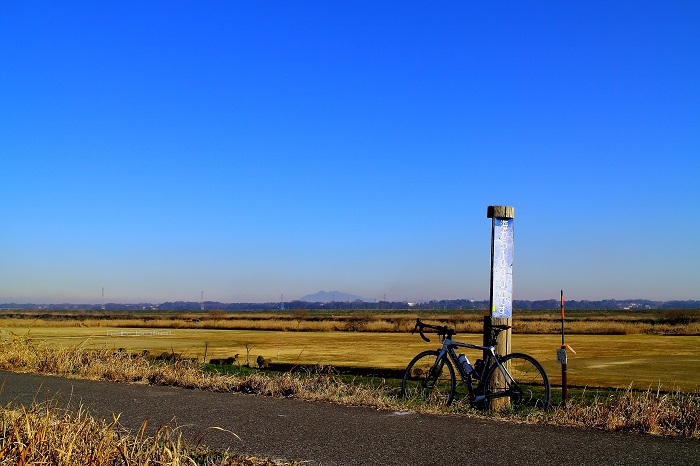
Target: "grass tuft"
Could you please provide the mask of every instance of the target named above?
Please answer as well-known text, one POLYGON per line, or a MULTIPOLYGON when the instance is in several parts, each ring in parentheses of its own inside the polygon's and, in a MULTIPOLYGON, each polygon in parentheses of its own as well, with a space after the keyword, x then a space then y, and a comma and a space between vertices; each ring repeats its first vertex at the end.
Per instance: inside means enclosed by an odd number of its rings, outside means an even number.
POLYGON ((568 409, 559 408, 552 412, 552 419, 556 424, 593 427, 608 430, 630 430, 647 433, 700 438, 700 394, 678 392, 664 393, 658 390, 635 391, 630 385, 627 389, 601 395, 595 394, 592 401, 584 401, 588 397, 584 394, 569 403, 568 409))
POLYGON ((79 407, 75 412, 59 409, 54 403, 33 404, 28 408, 23 406, 15 407, 9 405, 0 409, 0 463, 20 465, 41 464, 45 465, 68 466, 79 464, 98 466, 159 464, 164 465, 227 466, 271 466, 277 464, 270 460, 211 450, 202 445, 191 447, 184 441, 178 429, 168 425, 158 427, 153 435, 146 435, 146 423, 136 434, 132 434, 120 427, 116 416, 111 423, 95 420, 83 407, 79 407))

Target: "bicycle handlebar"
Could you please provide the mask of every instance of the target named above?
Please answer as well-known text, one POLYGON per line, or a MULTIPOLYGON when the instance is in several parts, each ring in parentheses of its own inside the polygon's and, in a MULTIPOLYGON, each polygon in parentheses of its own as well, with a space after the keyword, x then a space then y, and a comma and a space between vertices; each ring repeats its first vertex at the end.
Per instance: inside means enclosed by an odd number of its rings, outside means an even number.
POLYGON ((425 336, 424 331, 426 329, 434 329, 440 338, 450 338, 456 334, 454 330, 445 326, 438 326, 426 324, 417 319, 414 328, 411 332, 412 334, 418 331, 422 339, 427 342, 430 342, 430 339, 425 336))
MULTIPOLYGON (((418 318, 413 330, 411 332, 413 335, 417 330, 421 338, 426 342, 430 342, 430 339, 425 336, 424 331, 426 329, 434 329, 440 338, 450 338, 456 334, 456 331, 446 326, 437 326, 424 323, 418 318)), ((488 327, 494 334, 512 328, 510 325, 488 325, 488 327)))
POLYGON ((427 324, 423 324, 418 318, 417 320, 413 330, 411 331, 412 335, 417 330, 419 331, 420 337, 425 341, 430 343, 430 339, 425 336, 423 331, 427 324))

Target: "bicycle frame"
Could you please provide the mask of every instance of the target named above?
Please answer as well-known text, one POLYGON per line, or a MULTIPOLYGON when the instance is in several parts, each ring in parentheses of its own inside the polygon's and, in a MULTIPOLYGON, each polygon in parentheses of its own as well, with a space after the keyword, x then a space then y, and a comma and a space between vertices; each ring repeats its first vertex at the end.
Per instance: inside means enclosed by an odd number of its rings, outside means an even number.
POLYGON ((424 334, 426 329, 437 333, 443 345, 435 350, 423 351, 414 357, 407 367, 403 377, 401 391, 402 395, 413 393, 430 393, 438 386, 437 399, 448 405, 453 401, 457 387, 456 372, 467 389, 467 394, 462 392, 461 396, 468 399, 472 404, 483 404, 483 408, 491 408, 490 400, 498 398, 509 398, 514 406, 526 406, 547 408, 550 396, 550 386, 546 373, 539 362, 527 354, 515 353, 503 355, 496 352, 496 343, 499 332, 511 329, 509 325, 489 325, 485 327, 485 344, 481 345, 461 342, 454 340, 455 330, 445 326, 426 324, 417 319, 412 333, 418 332, 424 341, 431 342, 424 334), (475 366, 479 371, 465 372, 456 353, 457 348, 463 348, 482 351, 484 361, 477 359, 475 366), (449 375, 441 377, 445 364, 448 364, 449 375))
POLYGON ((514 379, 505 367, 499 360, 499 358, 495 351, 495 346, 484 346, 460 342, 445 337, 435 364, 439 364, 447 355, 461 376, 463 382, 467 387, 471 403, 477 403, 483 401, 487 396, 483 394, 475 395, 471 384, 472 375, 464 373, 462 368, 458 361, 458 357, 455 351, 456 348, 465 348, 479 350, 485 352, 486 356, 483 370, 477 379, 480 383, 484 383, 484 377, 493 363, 495 363, 506 381, 510 384, 514 382, 514 379))

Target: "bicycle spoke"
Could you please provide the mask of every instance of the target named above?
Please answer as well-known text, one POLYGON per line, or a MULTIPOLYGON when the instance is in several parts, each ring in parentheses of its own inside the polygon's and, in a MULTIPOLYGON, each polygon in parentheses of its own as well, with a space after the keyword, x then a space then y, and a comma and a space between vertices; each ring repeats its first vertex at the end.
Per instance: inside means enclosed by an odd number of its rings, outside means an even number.
POLYGON ((402 383, 402 396, 413 401, 424 403, 447 405, 451 404, 454 393, 455 378, 452 366, 443 360, 436 365, 438 351, 427 351, 418 355, 409 365, 405 373, 402 383))
POLYGON ((533 408, 546 409, 549 403, 550 389, 546 374, 539 363, 529 356, 520 354, 512 354, 504 358, 502 363, 510 376, 504 377, 498 367, 494 366, 491 371, 487 383, 487 398, 491 400, 501 398, 507 398, 509 402, 504 402, 490 403, 490 407, 498 406, 505 407, 509 404, 511 408, 533 408))

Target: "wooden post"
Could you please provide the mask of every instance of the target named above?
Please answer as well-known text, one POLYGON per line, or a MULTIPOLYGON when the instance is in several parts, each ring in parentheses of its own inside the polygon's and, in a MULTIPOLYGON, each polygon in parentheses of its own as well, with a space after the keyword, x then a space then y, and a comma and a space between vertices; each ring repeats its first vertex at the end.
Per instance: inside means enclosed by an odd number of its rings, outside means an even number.
MULTIPOLYGON (((513 229, 514 207, 508 206, 489 206, 487 210, 487 218, 492 218, 491 251, 490 309, 490 320, 493 325, 512 325, 512 295, 513 285, 512 278, 513 256, 513 229)), ((505 355, 511 353, 511 329, 499 333, 495 349, 498 354, 505 355)), ((506 398, 500 398, 491 403, 493 409, 501 409, 509 407, 511 401, 506 398)))

